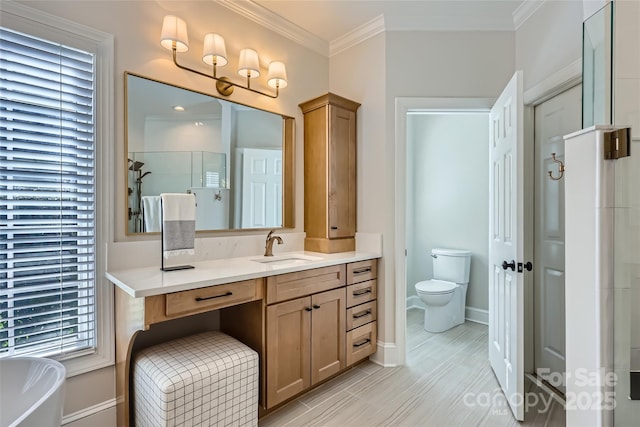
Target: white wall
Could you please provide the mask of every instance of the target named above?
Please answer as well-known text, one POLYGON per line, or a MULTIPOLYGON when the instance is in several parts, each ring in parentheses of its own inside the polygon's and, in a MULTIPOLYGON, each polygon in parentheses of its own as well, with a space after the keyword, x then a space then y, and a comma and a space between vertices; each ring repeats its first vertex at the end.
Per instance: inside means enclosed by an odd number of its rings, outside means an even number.
POLYGON ((411 155, 407 156, 408 172, 407 181, 413 184, 411 190, 407 192, 407 205, 414 208, 408 211, 407 234, 407 296, 416 295, 414 283, 433 277, 430 249, 437 248, 464 249, 472 252, 470 283, 467 293, 467 306, 488 310, 488 240, 489 162, 488 157, 489 141, 488 114, 438 114, 408 115, 407 132, 409 136, 406 149, 411 155))
POLYGON ((545 1, 530 18, 517 29, 515 50, 516 62, 516 69, 523 70, 525 91, 538 83, 582 57, 582 27, 583 5, 582 0, 566 0, 564 1, 545 1))
POLYGON ((614 253, 616 254, 614 274, 614 364, 617 381, 615 388, 617 399, 614 420, 617 427, 632 425, 640 418, 640 401, 632 401, 626 398, 629 393, 629 369, 640 370, 640 286, 640 205, 640 194, 636 186, 640 179, 640 97, 640 14, 640 1, 615 1, 614 6, 615 35, 614 41, 614 124, 622 126, 631 126, 634 139, 631 148, 631 157, 617 160, 615 166, 616 179, 615 186, 615 220, 614 253))

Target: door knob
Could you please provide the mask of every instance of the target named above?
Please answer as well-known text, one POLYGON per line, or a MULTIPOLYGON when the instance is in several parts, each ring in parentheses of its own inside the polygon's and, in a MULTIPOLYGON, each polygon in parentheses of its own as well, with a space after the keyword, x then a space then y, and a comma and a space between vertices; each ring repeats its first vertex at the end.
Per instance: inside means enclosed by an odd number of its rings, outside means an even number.
POLYGON ((508 264, 506 260, 504 262, 503 260, 502 267, 505 271, 506 270, 510 267, 512 271, 515 271, 515 266, 516 268, 515 261, 516 260, 513 260, 509 263, 508 264))
POLYGON ((523 271, 524 270, 531 271, 533 267, 532 263, 530 261, 523 264, 524 263, 518 263, 518 272, 522 273, 523 271))

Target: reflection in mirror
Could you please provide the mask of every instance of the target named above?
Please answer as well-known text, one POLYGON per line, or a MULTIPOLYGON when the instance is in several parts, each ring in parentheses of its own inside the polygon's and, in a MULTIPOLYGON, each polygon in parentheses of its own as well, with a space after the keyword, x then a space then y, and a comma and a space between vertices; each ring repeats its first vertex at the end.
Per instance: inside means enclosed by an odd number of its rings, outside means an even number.
POLYGON ((287 165, 284 159, 292 158, 293 134, 293 119, 231 102, 125 72, 126 117, 127 225, 128 233, 160 232, 160 211, 159 194, 164 193, 193 193, 196 197, 196 230, 213 230, 271 228, 287 226, 290 201, 283 200, 292 192, 287 180, 291 180, 292 165, 287 165))

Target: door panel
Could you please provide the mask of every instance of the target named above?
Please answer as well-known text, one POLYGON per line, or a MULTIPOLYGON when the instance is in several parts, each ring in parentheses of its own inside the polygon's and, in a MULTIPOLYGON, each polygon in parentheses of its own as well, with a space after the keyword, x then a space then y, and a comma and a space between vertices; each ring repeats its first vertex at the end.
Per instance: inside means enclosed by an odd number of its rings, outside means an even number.
POLYGON ((313 385, 337 373, 345 367, 345 344, 346 326, 345 322, 346 304, 346 288, 340 288, 311 296, 313 308, 311 334, 311 379, 313 385))
POLYGON ((311 297, 306 297, 269 306, 266 309, 267 333, 267 407, 270 408, 301 392, 310 386, 310 339, 311 311, 307 310, 311 305, 311 297))
MULTIPOLYGON (((535 110, 535 199, 536 212, 535 219, 534 317, 535 331, 535 366, 537 374, 544 379, 557 378, 565 372, 565 313, 564 216, 564 179, 552 180, 547 173, 551 170, 554 176, 559 176, 557 163, 553 162, 551 153, 555 153, 558 160, 564 161, 564 143, 563 136, 580 129, 581 123, 581 89, 579 85, 537 106, 535 110)), ((554 380, 553 385, 564 393, 564 385, 554 380)))
POLYGON ((330 129, 331 133, 329 141, 329 179, 328 190, 329 238, 351 237, 355 235, 356 205, 356 129, 353 124, 356 118, 356 113, 333 105, 329 107, 330 113, 330 129))
POLYGON ((503 262, 523 262, 524 250, 524 186, 523 135, 524 114, 522 90, 522 72, 518 70, 496 102, 490 113, 490 157, 492 173, 490 187, 490 236, 489 261, 490 265, 489 290, 489 358, 492 367, 516 419, 524 420, 524 285, 523 274, 503 268, 503 262))

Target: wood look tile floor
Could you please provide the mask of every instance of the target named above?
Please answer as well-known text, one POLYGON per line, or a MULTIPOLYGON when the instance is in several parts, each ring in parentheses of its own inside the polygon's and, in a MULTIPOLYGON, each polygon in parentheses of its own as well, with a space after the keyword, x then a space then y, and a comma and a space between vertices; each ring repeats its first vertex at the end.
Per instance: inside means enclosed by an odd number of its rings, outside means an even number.
POLYGON ((520 424, 513 418, 488 362, 488 338, 487 327, 478 323, 467 322, 443 333, 433 334, 422 330, 423 312, 417 308, 407 312, 407 365, 402 367, 384 368, 367 361, 297 398, 260 420, 259 427, 284 426, 290 427, 303 426, 419 426, 438 427, 477 426, 495 427, 528 426, 565 427, 564 408, 528 382, 526 398, 529 403, 525 421, 520 424))

